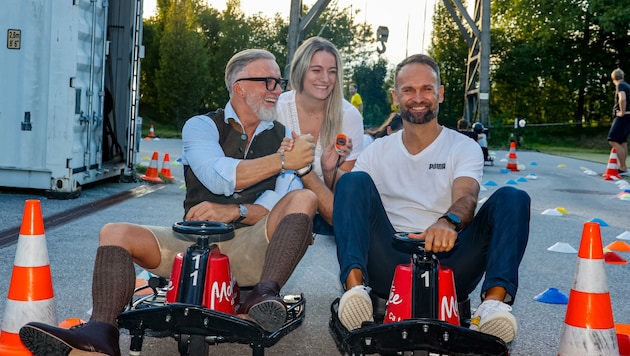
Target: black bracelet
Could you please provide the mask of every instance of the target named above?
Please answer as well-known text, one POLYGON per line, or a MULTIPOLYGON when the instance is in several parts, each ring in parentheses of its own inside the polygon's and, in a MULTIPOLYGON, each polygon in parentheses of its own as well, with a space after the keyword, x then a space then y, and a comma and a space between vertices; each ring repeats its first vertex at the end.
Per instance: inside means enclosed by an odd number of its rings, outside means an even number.
POLYGON ((310 164, 306 167, 302 168, 298 170, 295 170, 295 175, 300 178, 311 172, 313 168, 312 164, 310 164), (305 171, 302 171, 305 168, 307 168, 305 171), (300 172, 301 170, 302 172, 300 172))

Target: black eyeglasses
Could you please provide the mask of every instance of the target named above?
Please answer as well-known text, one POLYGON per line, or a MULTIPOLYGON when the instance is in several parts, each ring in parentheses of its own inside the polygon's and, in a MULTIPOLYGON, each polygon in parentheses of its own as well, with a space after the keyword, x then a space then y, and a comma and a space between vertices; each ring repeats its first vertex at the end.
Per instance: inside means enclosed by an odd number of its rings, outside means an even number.
POLYGON ((280 90, 285 91, 288 83, 288 79, 269 77, 250 77, 248 78, 241 78, 235 81, 236 83, 240 81, 250 81, 265 82, 266 88, 269 91, 274 91, 279 84, 281 89, 280 90))

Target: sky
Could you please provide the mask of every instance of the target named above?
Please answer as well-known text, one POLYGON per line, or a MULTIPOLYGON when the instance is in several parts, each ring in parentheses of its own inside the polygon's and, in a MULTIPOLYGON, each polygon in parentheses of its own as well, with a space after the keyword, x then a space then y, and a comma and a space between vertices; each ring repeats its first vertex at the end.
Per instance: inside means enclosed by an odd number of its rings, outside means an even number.
MULTIPOLYGON (((353 11, 358 8, 360 12, 357 16, 357 22, 366 22, 372 25, 374 34, 379 26, 386 26, 389 30, 389 38, 385 44, 386 48, 384 55, 390 63, 395 64, 399 62, 407 56, 416 53, 425 53, 430 44, 431 26, 434 6, 437 0, 331 0, 328 7, 336 6, 341 9, 351 6, 353 11)), ((252 15, 259 12, 270 17, 279 12, 288 21, 290 10, 291 0, 273 0, 269 1, 255 0, 241 0, 241 8, 246 15, 252 15)), ((155 0, 144 0, 144 17, 149 17, 155 13, 155 0)), ((221 11, 225 9, 226 0, 206 0, 207 4, 221 11)), ((315 4, 318 0, 302 0, 304 5, 310 7, 315 4)))

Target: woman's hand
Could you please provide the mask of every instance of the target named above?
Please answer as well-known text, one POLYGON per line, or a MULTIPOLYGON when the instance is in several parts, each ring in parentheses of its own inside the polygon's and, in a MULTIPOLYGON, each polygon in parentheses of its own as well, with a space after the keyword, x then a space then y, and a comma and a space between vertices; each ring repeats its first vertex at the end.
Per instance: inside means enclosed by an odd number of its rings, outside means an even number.
POLYGON ((353 145, 352 143, 352 139, 348 138, 345 145, 340 149, 341 153, 338 153, 334 142, 325 149, 322 155, 321 160, 322 172, 330 171, 334 170, 335 166, 343 164, 345 161, 345 157, 349 155, 352 150, 353 145))

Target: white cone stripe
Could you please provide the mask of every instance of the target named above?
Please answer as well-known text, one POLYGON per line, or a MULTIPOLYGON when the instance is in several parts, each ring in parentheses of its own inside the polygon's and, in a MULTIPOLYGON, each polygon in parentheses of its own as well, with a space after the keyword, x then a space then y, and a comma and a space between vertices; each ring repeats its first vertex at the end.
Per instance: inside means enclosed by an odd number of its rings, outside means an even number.
POLYGON ((558 352, 559 356, 593 355, 604 356, 618 356, 619 354, 615 329, 599 330, 578 328, 565 324, 564 330, 558 352))
POLYGON ((576 291, 590 293, 605 293, 609 292, 606 275, 604 259, 589 259, 579 258, 576 267, 572 289, 576 291))
POLYGON ((2 330, 13 333, 18 333, 20 328, 29 322, 40 322, 53 325, 57 325, 57 319, 54 300, 53 298, 40 301, 21 301, 7 300, 2 325, 2 330))
POLYGON ((20 235, 18 241, 18 246, 15 258, 15 265, 22 267, 37 267, 49 265, 49 259, 46 242, 45 235, 20 235))

